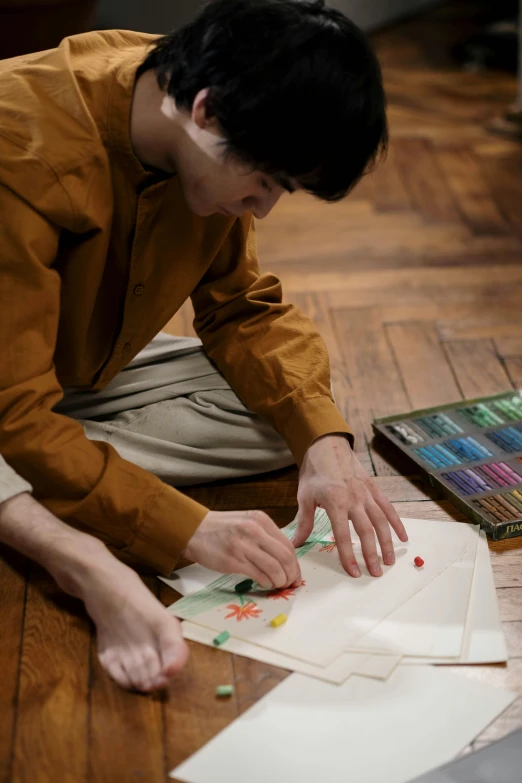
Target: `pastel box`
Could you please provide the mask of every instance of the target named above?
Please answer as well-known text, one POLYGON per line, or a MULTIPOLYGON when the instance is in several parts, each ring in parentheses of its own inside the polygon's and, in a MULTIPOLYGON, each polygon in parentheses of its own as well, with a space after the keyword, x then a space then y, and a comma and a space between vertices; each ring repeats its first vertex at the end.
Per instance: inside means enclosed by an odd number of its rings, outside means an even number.
POLYGON ((496 540, 522 535, 522 391, 512 391, 496 395, 457 402, 452 404, 414 411, 400 415, 375 419, 373 423, 374 432, 390 441, 416 463, 422 476, 476 524, 480 524, 490 538, 496 540))

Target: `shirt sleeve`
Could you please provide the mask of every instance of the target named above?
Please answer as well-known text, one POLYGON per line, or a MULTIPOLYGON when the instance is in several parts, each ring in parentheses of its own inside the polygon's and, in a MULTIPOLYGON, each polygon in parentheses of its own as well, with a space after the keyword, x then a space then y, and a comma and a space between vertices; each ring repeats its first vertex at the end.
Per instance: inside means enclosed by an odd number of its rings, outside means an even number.
POLYGON ((24 479, 15 472, 5 461, 0 454, 0 504, 24 492, 32 492, 32 486, 24 479))
POLYGON ((353 447, 353 435, 335 404, 331 394, 329 360, 325 344, 310 320, 292 305, 282 303, 282 288, 279 280, 272 274, 260 274, 257 258, 254 220, 250 213, 235 222, 218 254, 192 296, 195 313, 195 328, 207 352, 247 407, 267 420, 286 440, 298 464, 302 462, 305 452, 317 437, 334 433, 345 434, 353 447))
MULTIPOLYGON (((88 440, 80 423, 52 411, 63 394, 53 363, 60 309, 61 280, 53 265, 58 250, 59 230, 37 210, 7 188, 0 187, 0 214, 10 218, 0 223, 0 334, 2 349, 0 368, 0 452, 15 472, 33 486, 34 496, 62 520, 100 538, 124 557, 141 560, 164 574, 170 573, 195 530, 207 512, 206 508, 167 485, 155 476, 125 460, 107 443, 88 440)), ((67 196, 54 192, 61 185, 50 183, 48 199, 56 201, 67 196)))

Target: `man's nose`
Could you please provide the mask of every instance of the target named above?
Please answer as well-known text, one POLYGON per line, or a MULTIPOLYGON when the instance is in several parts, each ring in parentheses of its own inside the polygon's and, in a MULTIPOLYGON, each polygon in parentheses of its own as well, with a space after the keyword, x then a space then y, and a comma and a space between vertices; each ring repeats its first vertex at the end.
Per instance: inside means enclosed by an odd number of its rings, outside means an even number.
POLYGON ((279 190, 264 194, 262 198, 257 199, 256 206, 252 211, 255 218, 258 219, 263 219, 269 214, 280 198, 282 194, 282 190, 279 190))

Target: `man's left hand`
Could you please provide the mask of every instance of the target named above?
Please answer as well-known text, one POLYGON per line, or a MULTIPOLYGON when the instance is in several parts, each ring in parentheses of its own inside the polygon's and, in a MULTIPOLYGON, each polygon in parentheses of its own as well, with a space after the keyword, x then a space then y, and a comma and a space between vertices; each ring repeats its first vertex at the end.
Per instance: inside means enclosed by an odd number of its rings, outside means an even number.
POLYGON ((359 462, 345 437, 338 435, 328 435, 320 438, 311 445, 305 455, 299 476, 298 499, 298 525, 293 542, 296 547, 303 545, 313 530, 315 509, 320 506, 328 513, 343 568, 352 576, 359 577, 361 573, 353 552, 349 519, 361 541, 362 552, 369 571, 373 576, 382 576, 382 571, 376 545, 377 537, 384 564, 391 565, 396 561, 390 527, 394 530, 401 541, 406 542, 408 538, 406 531, 396 511, 359 462))

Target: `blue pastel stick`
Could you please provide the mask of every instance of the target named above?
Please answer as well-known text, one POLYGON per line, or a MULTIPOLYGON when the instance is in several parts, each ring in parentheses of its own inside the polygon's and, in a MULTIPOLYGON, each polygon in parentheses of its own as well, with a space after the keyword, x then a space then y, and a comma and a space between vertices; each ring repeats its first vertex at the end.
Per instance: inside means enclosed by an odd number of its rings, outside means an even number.
POLYGON ((437 459, 425 448, 420 448, 417 450, 424 459, 429 464, 433 467, 437 468, 440 467, 444 467, 443 463, 442 463, 437 459))
POLYGON ((439 466, 433 460, 424 448, 420 448, 412 450, 425 462, 431 467, 438 468, 439 466))
POLYGON ((492 456, 491 452, 475 440, 474 438, 468 437, 468 441, 475 446, 478 451, 485 457, 492 456))
POLYGON ((460 464, 460 461, 446 448, 441 444, 436 444, 436 447, 438 451, 443 453, 443 454, 452 462, 450 463, 455 465, 460 464))
POLYGON ((475 452, 466 444, 464 440, 452 440, 448 442, 448 446, 452 447, 454 451, 466 461, 470 460, 475 458, 475 452))
POLYGON ((439 466, 443 467, 447 467, 449 464, 448 460, 438 453, 434 446, 426 446, 426 449, 432 458, 439 466))
POLYGON ((518 444, 522 446, 522 434, 517 431, 514 427, 507 427, 506 431, 518 444))
POLYGON ((505 435, 500 431, 496 431, 488 434, 489 439, 501 447, 504 451, 508 451, 513 452, 518 450, 517 445, 509 437, 505 435))
POLYGON ((460 465, 460 462, 457 457, 450 452, 439 444, 434 444, 433 448, 436 452, 439 459, 440 459, 446 464, 451 467, 451 466, 460 465))
POLYGON ((449 460, 447 456, 439 451, 435 446, 430 447, 430 452, 434 459, 438 460, 443 466, 448 467, 453 467, 453 461, 449 460))

